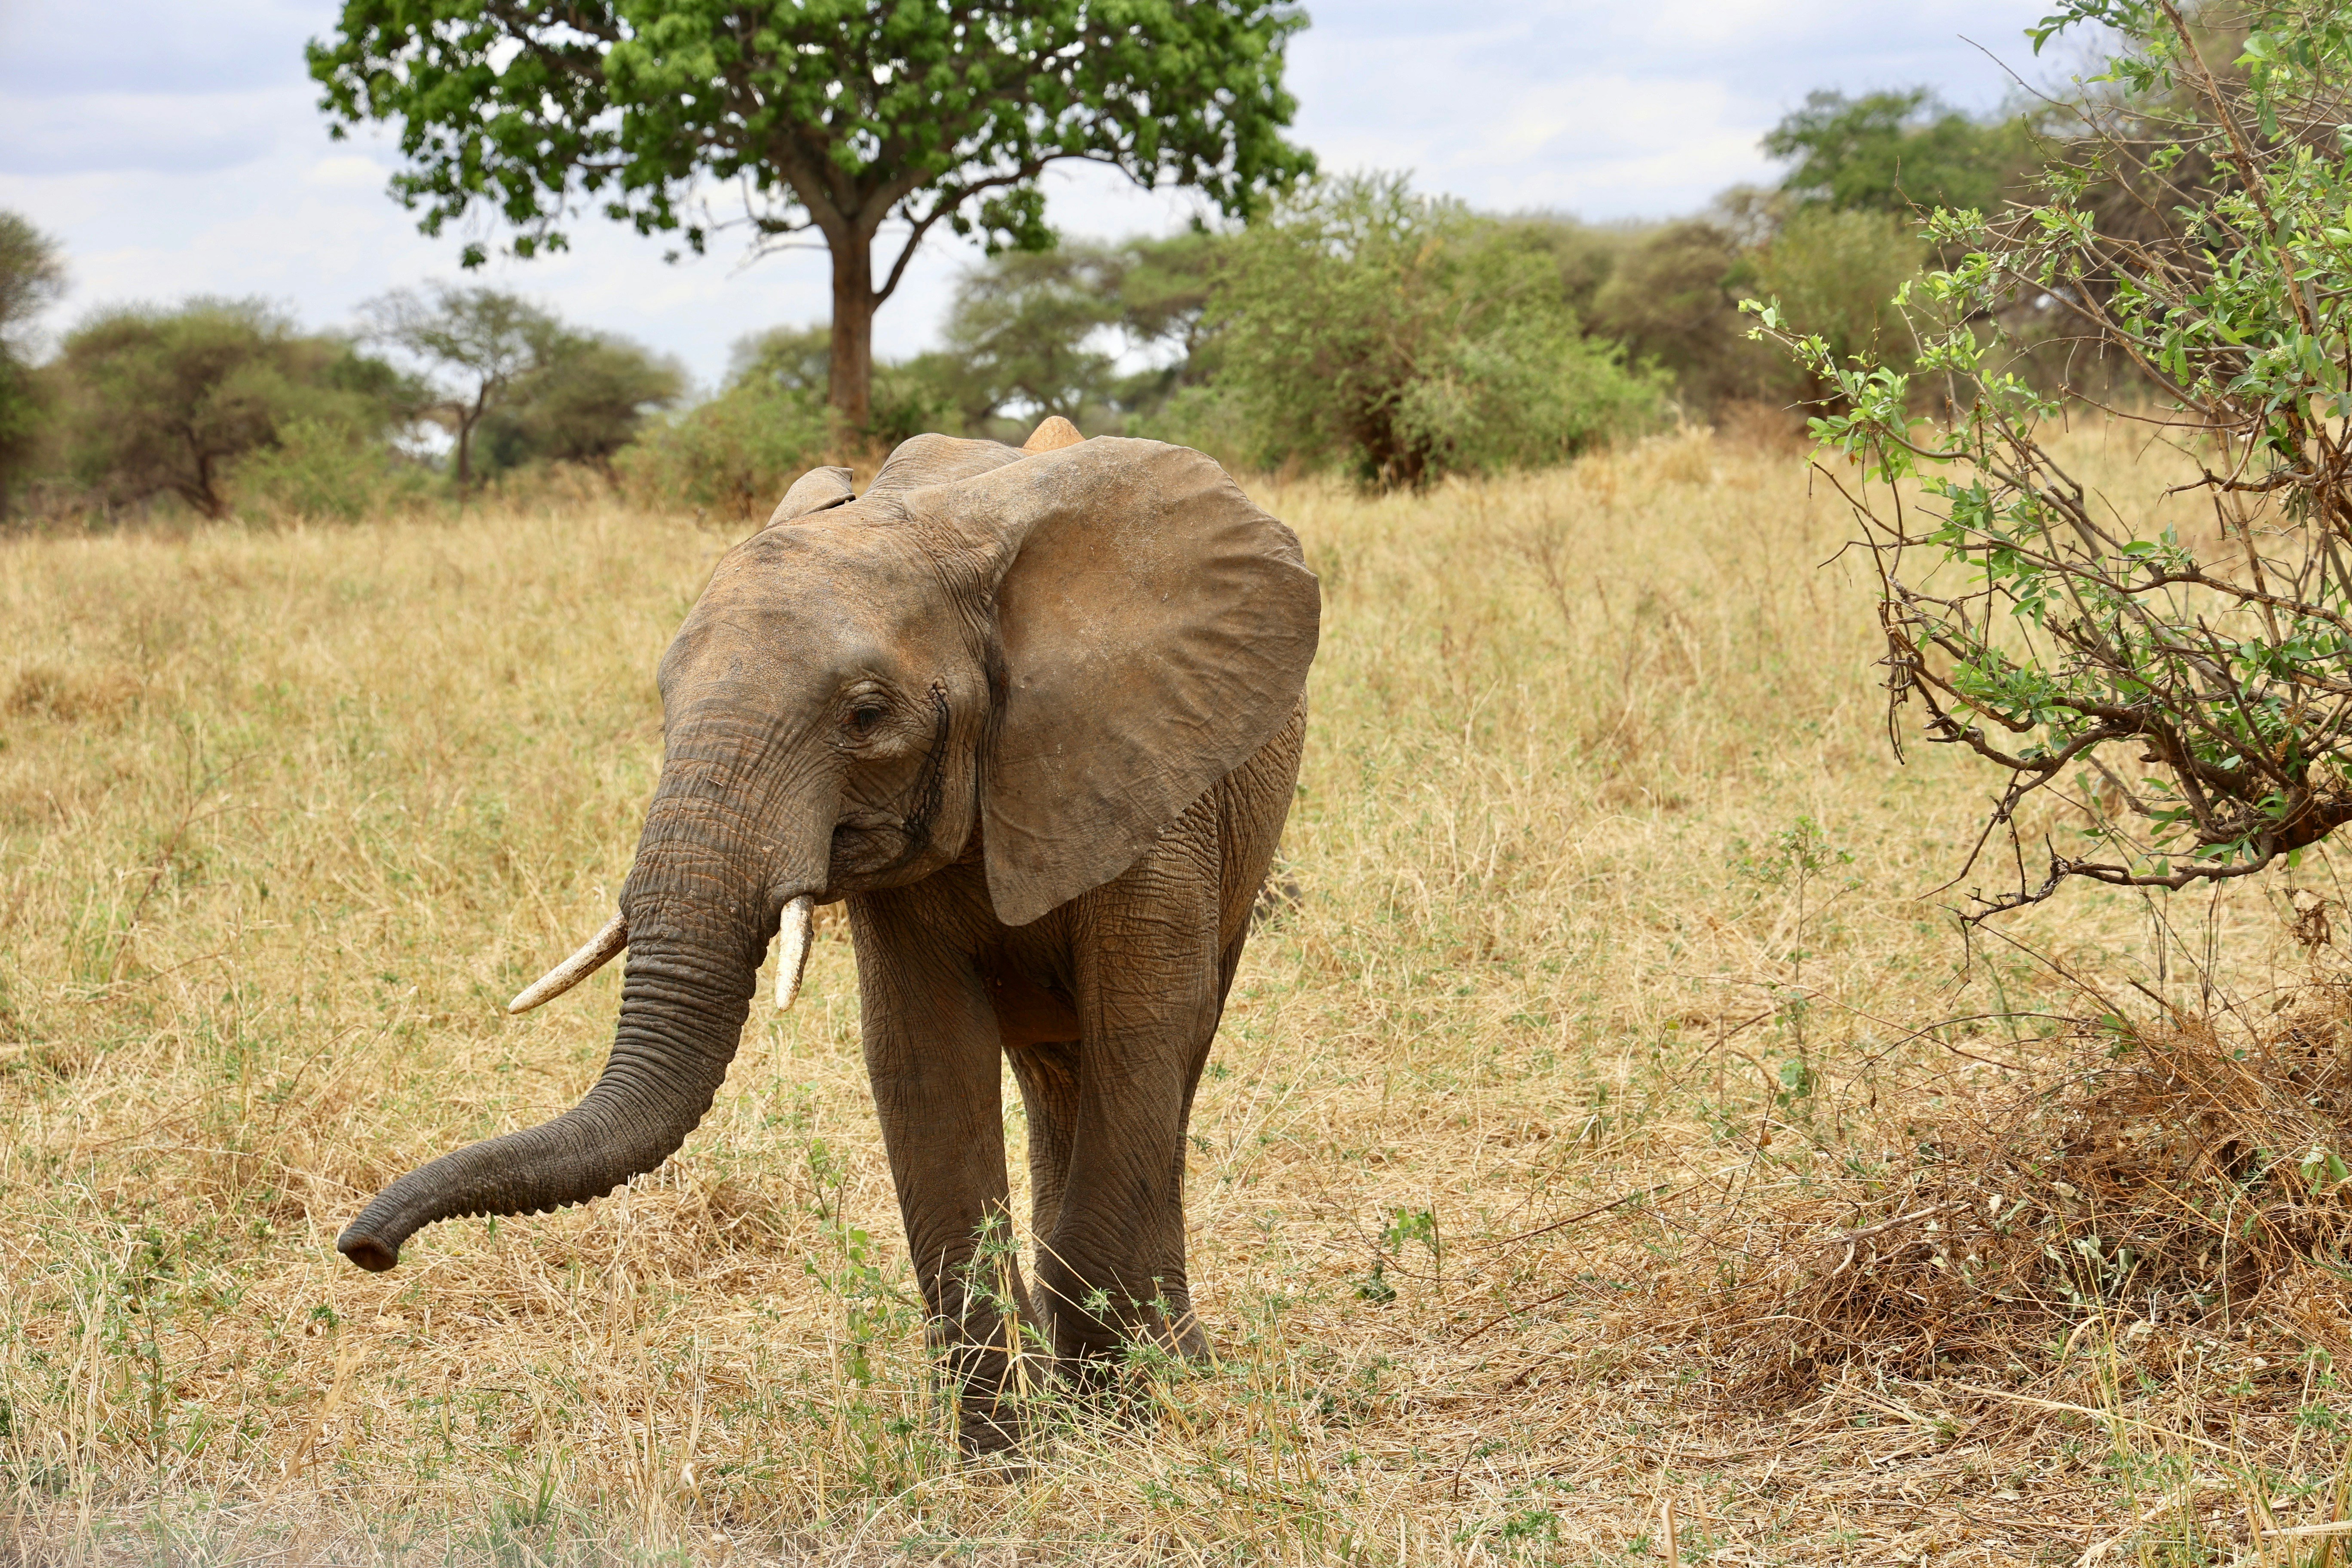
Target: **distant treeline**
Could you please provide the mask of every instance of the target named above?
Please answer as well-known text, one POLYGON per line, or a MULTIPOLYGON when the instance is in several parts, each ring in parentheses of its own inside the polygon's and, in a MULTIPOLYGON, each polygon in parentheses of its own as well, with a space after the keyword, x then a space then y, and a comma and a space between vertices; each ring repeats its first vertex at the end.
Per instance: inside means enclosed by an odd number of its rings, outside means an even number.
POLYGON ((936 350, 877 367, 869 428, 837 429, 827 410, 826 328, 780 327, 739 342, 723 384, 693 401, 681 366, 635 343, 567 324, 511 293, 446 287, 378 300, 349 332, 309 333, 259 301, 197 298, 171 308, 116 308, 83 319, 37 363, 24 330, 64 289, 62 258, 26 221, 0 212, 0 516, 91 521, 179 505, 205 516, 328 517, 448 505, 560 466, 590 471, 643 503, 750 518, 813 460, 931 430, 1016 437, 1048 413, 1096 433, 1141 434, 1201 447, 1239 467, 1337 469, 1380 486, 1561 461, 1595 444, 1745 404, 1799 410, 1824 391, 1748 336, 1738 300, 1767 295, 1841 353, 1898 346, 1892 297, 1929 258, 1918 215, 1937 205, 1990 207, 2039 164, 2032 126, 2015 117, 1971 118, 1920 92, 1813 96, 1764 140, 1790 171, 1779 187, 1729 191, 1702 216, 1663 224, 1593 226, 1553 215, 1486 216, 1380 174, 1323 180, 1244 228, 996 255, 962 279, 936 350))

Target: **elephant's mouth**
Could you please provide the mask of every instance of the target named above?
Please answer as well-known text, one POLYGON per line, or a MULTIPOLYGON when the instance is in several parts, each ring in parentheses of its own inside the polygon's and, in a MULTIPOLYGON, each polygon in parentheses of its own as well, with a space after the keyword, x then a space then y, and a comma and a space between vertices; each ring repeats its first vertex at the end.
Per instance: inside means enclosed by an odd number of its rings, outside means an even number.
POLYGON ((833 889, 845 890, 868 886, 911 858, 908 837, 897 815, 876 813, 867 820, 845 820, 835 827, 831 840, 829 882, 833 889))

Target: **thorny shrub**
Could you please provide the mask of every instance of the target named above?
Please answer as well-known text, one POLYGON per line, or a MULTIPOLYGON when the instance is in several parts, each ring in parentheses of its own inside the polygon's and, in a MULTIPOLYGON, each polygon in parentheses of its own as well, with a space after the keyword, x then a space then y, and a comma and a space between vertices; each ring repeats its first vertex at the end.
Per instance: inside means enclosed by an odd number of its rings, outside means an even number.
POLYGON ((2083 89, 2081 133, 2057 144, 2034 194, 1993 213, 1937 211, 1927 237, 1958 263, 1906 287, 1899 298, 1920 340, 1911 373, 1790 330, 1780 306, 1753 302, 1760 330, 1834 392, 1844 411, 1813 421, 1826 476, 1849 495, 1879 575, 1891 704, 1924 707, 1927 739, 1967 749, 2010 776, 1986 830, 2011 836, 2015 888, 1978 893, 1978 916, 2043 900, 2070 879, 2163 889, 2254 873, 2352 822, 2352 26, 2335 0, 2250 0, 2183 11, 2170 0, 2064 0, 2034 37, 2102 25, 2120 42, 2106 71, 2083 89), (2118 409, 2189 456, 2213 524, 2187 531, 2084 487, 2051 448, 2069 405, 2022 372, 2045 330, 2090 358, 2126 360, 2158 410, 2118 409), (2078 845, 2029 849, 2015 816, 2026 796, 2043 788, 2072 796, 2090 818, 2078 845))

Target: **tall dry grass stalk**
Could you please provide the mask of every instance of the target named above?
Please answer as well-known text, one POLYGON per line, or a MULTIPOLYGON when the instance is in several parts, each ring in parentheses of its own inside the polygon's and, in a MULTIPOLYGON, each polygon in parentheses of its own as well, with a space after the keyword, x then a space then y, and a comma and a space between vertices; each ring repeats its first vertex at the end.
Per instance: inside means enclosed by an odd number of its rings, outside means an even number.
MULTIPOLYGON (((1529 478, 1370 501, 1322 484, 1262 492, 1304 538, 1328 605, 1307 764, 1277 877, 1289 889, 1245 962, 1193 1121, 1192 1248, 1216 1365, 1138 1367, 1143 1398, 1120 1414, 1039 1398, 1032 1468, 1013 1478, 961 1468, 947 1449, 860 1065, 846 936, 828 927, 795 1014, 756 1016, 719 1104, 679 1156, 622 1196, 548 1218, 439 1226, 383 1278, 342 1265, 330 1239, 379 1182, 457 1142, 547 1117, 600 1066, 617 993, 614 972, 520 1021, 499 1004, 608 913, 658 761, 654 663, 725 541, 679 521, 585 505, 399 525, 9 542, 0 552, 0 1552, 43 1563, 798 1561, 1575 1563, 1623 1560, 2030 1562, 2097 1548, 2118 1561, 2330 1516, 2329 1366, 2208 1327, 2156 1330, 2176 1376, 2154 1379, 2119 1307, 2095 1301, 2010 1368, 1821 1352, 1756 1395, 1772 1317, 1850 1307, 1801 1247, 1871 1218, 1862 1183, 1917 1127, 2068 1071, 2084 995, 2052 966, 2200 1016, 2305 975, 2275 916, 2284 882, 2171 906, 2085 891, 1964 952, 1933 897, 1980 823, 1989 783, 1942 752, 1887 752, 1866 582, 1837 552, 1849 524, 1790 450, 1686 436, 1529 478)), ((2152 497, 2166 476, 2120 438, 2076 441, 2104 483, 2152 497)), ((2317 1322, 2342 1292, 2315 1264, 2294 1276, 2317 1322)), ((2324 858, 2294 875, 2331 898, 2324 858)))

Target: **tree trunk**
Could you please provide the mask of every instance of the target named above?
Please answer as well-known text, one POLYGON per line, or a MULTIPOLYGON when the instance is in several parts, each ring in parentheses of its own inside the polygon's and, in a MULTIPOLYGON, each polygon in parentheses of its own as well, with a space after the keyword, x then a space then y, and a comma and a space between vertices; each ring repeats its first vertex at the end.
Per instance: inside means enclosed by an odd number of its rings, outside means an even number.
POLYGON ((220 521, 227 510, 214 485, 212 459, 192 431, 184 429, 181 435, 188 448, 194 478, 191 483, 170 486, 208 520, 220 521))
POLYGON ((833 265, 833 307, 829 363, 829 404, 852 432, 863 432, 871 421, 872 324, 876 308, 871 268, 872 237, 853 222, 839 235, 828 236, 833 265))
POLYGON ((199 453, 196 459, 196 476, 194 485, 185 493, 203 515, 210 521, 222 521, 227 514, 227 505, 216 489, 214 479, 214 467, 210 455, 199 453))
POLYGON ((456 410, 458 425, 457 455, 457 489, 461 506, 470 482, 470 439, 473 429, 483 414, 487 400, 487 387, 469 410, 460 405, 456 410))

